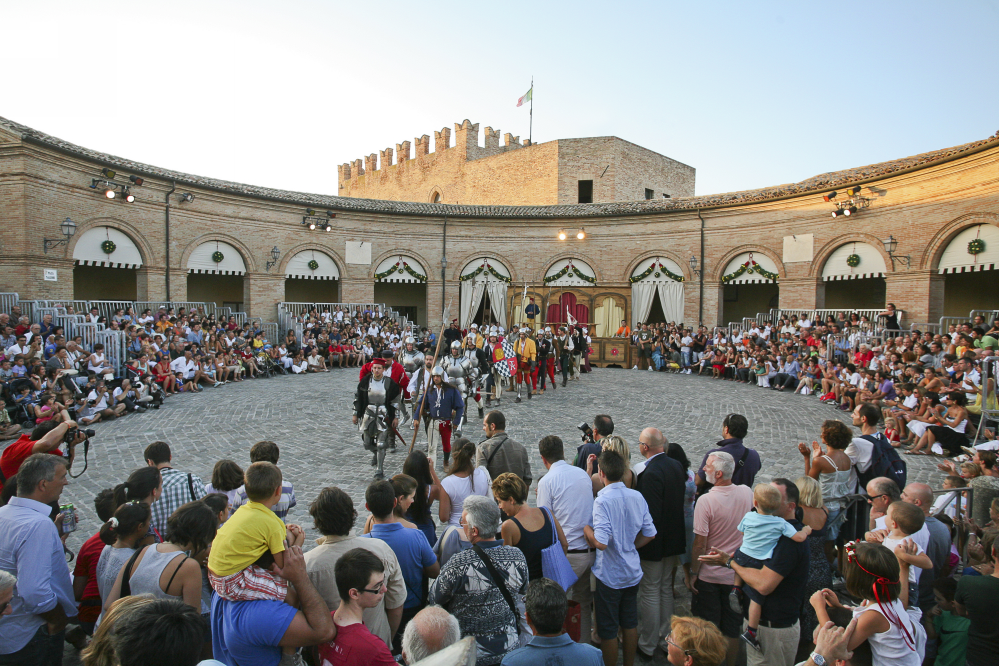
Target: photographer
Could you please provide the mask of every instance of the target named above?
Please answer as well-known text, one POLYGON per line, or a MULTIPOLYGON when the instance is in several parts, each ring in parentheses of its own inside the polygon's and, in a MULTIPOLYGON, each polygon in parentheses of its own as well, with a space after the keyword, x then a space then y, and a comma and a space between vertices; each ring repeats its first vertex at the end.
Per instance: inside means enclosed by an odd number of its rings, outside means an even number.
POLYGON ((104 419, 113 419, 123 414, 126 410, 126 406, 123 402, 116 404, 113 394, 108 393, 104 380, 98 380, 93 390, 88 394, 87 401, 92 406, 96 413, 101 414, 104 419))
POLYGON ((77 425, 75 421, 69 420, 59 424, 49 421, 41 424, 34 428, 30 435, 21 435, 19 439, 5 448, 0 458, 0 489, 6 480, 17 474, 24 460, 34 453, 50 453, 54 455, 63 456, 63 452, 58 448, 67 438, 67 433, 72 430, 76 433, 68 447, 67 457, 71 468, 75 455, 75 445, 82 442, 86 439, 85 433, 77 430, 77 425))
MULTIPOLYGON (((578 427, 583 433, 582 438, 583 444, 577 447, 577 453, 574 465, 586 471, 588 457, 592 454, 599 457, 602 450, 601 440, 613 433, 614 427, 613 421, 609 415, 598 415, 594 417, 592 430, 585 423, 578 427)), ((593 473, 598 473, 599 467, 595 461, 593 473)))

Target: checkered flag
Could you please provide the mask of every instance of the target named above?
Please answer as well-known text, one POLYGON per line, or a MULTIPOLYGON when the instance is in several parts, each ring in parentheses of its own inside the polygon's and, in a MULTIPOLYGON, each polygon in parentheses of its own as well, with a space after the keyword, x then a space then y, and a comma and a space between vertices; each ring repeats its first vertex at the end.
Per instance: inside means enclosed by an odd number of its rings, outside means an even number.
POLYGON ((515 375, 517 367, 516 353, 512 342, 507 339, 502 343, 503 359, 496 362, 494 366, 502 378, 509 378, 515 375))

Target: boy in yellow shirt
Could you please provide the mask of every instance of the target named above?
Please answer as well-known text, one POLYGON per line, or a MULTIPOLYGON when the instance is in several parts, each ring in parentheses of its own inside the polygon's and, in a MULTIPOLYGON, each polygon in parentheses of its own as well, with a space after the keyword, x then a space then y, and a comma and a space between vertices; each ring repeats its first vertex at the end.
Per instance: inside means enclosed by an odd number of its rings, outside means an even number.
POLYGON ((272 571, 272 563, 279 573, 284 565, 284 550, 288 547, 304 544, 304 531, 296 524, 287 525, 271 510, 282 497, 282 475, 277 466, 269 462, 255 462, 247 468, 244 475, 245 489, 249 502, 239 507, 218 532, 209 555, 208 566, 211 585, 219 596, 232 601, 247 601, 265 599, 285 600, 288 594, 288 582, 272 571))

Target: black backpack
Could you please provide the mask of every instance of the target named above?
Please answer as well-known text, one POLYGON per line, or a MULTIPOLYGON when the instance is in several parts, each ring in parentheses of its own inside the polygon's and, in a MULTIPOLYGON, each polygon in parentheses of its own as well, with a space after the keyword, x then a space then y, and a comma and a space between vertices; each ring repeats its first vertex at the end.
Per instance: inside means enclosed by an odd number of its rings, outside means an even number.
POLYGON ((872 435, 863 435, 862 438, 872 443, 873 447, 871 458, 871 464, 867 471, 858 474, 859 481, 864 487, 871 480, 878 477, 886 477, 894 480, 901 490, 906 486, 907 474, 907 463, 901 459, 897 452, 882 433, 876 433, 872 435))

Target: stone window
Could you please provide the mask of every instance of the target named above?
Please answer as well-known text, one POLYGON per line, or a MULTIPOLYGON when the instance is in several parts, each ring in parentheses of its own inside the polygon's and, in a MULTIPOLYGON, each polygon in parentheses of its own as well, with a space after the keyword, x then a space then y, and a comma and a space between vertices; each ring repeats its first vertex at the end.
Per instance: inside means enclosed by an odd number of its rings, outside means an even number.
POLYGON ((584 204, 593 203, 593 180, 578 180, 578 203, 584 204))
POLYGON ((431 196, 431 203, 433 203, 437 204, 442 202, 442 200, 440 192, 436 191, 434 191, 431 196))
POLYGON ((652 200, 654 197, 654 190, 649 188, 645 188, 645 199, 648 200, 652 200))

